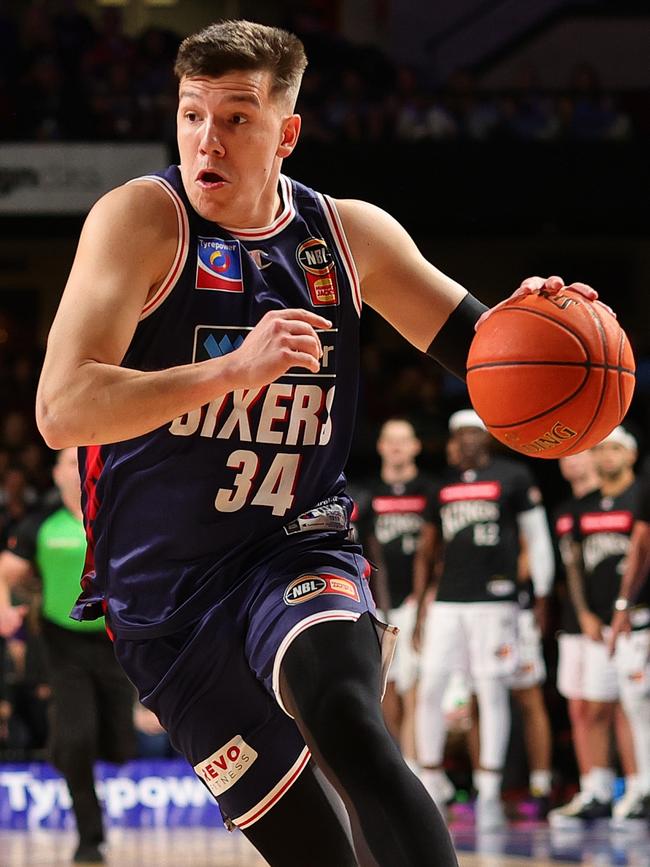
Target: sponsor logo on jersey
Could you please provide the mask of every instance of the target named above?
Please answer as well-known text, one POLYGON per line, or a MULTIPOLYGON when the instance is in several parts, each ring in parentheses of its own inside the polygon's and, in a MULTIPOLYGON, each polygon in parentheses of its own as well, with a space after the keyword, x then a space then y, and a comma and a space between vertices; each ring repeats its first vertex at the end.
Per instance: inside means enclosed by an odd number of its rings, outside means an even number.
POLYGON ((469 484, 461 484, 449 485, 441 489, 439 493, 439 499, 441 503, 448 503, 456 501, 469 500, 497 500, 501 495, 501 483, 496 481, 491 481, 487 482, 480 482, 469 484))
POLYGON ((325 531, 343 531, 348 529, 347 511, 338 500, 331 499, 322 502, 312 509, 299 515, 296 519, 284 526, 285 534, 290 535, 304 532, 325 531))
POLYGON ((206 759, 193 767, 195 772, 206 784, 213 795, 217 798, 229 789, 247 772, 258 757, 258 753, 244 741, 241 735, 236 736, 206 759))
POLYGON ((329 574, 305 574, 291 582, 285 590, 283 597, 285 604, 291 606, 303 603, 322 594, 329 595, 340 595, 359 602, 360 598, 356 585, 348 579, 329 574))
POLYGON ((488 593, 496 597, 505 597, 511 595, 515 590, 515 585, 513 581, 508 579, 502 578, 504 579, 496 579, 492 580, 487 583, 487 589, 488 593))
MULTIPOLYGON (((195 328, 193 354, 192 358, 195 363, 226 355, 241 346, 252 327, 225 326, 213 325, 199 325, 195 328)), ((318 373, 312 373, 303 368, 292 368, 283 376, 288 377, 320 377, 335 378, 336 362, 336 330, 316 329, 321 336, 323 354, 320 360, 320 369, 318 373)))
POLYGON ((425 510, 427 501, 425 496, 390 496, 381 496, 373 497, 372 502, 372 508, 374 512, 378 514, 411 512, 420 513, 425 510))
POLYGON ((309 238, 296 249, 296 259, 304 273, 313 306, 326 306, 338 304, 338 290, 335 265, 330 251, 323 239, 309 238))
POLYGON ((244 291, 242 275, 241 252, 238 240, 198 237, 197 253, 196 289, 242 293, 244 291))
POLYGON ((597 513, 586 513, 580 516, 579 523, 581 532, 585 534, 598 533, 630 533, 633 525, 633 516, 631 512, 627 511, 615 511, 617 512, 597 513))

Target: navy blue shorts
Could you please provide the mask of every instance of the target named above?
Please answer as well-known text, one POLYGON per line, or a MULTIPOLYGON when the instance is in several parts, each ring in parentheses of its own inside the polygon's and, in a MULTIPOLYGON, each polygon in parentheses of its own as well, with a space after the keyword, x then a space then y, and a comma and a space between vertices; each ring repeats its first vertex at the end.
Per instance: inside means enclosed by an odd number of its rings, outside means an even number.
MULTIPOLYGON (((367 580, 370 568, 358 545, 319 537, 310 544, 306 539, 265 560, 196 623, 171 635, 146 639, 115 639, 115 650, 122 667, 138 689, 142 703, 155 712, 177 750, 184 755, 218 801, 223 817, 242 829, 252 825, 282 797, 309 762, 310 754, 293 720, 281 706, 279 694, 279 671, 282 658, 294 638, 310 626, 333 619, 356 621, 364 612, 376 613, 367 580)), ((387 663, 392 655, 393 633, 378 623, 378 640, 387 663)))

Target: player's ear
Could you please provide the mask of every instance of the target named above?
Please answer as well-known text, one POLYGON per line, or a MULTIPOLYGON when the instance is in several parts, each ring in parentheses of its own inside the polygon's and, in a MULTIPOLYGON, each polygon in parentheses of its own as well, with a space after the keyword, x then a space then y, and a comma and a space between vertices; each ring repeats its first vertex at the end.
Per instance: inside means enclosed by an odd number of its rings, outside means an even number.
POLYGON ((297 143, 301 127, 301 119, 300 115, 294 114, 284 120, 281 139, 276 153, 278 157, 283 158, 287 157, 291 154, 297 143))

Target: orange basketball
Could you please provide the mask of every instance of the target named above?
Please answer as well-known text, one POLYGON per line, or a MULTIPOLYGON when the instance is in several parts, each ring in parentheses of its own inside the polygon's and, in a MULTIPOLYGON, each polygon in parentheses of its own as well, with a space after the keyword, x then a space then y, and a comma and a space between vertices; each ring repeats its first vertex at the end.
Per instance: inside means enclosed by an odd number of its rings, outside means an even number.
POLYGON ((625 416, 633 395, 635 379, 635 362, 627 336, 614 317, 603 306, 587 300, 572 290, 564 289, 556 295, 533 295, 511 300, 494 312, 478 330, 470 348, 467 365, 467 383, 472 404, 494 437, 515 450, 536 457, 555 458, 580 452, 600 442, 625 416))

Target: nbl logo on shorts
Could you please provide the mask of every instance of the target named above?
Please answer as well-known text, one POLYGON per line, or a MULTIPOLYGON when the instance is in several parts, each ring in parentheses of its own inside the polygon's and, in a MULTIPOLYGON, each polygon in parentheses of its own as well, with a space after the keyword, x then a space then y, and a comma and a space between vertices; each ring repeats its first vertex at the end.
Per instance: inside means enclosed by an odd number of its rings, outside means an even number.
POLYGON ((241 252, 238 240, 224 240, 217 238, 198 237, 197 256, 196 289, 220 291, 242 293, 244 291, 242 275, 241 252))
POLYGON ((304 574, 290 583, 285 590, 283 597, 285 604, 291 606, 300 604, 323 594, 344 596, 359 603, 360 599, 356 585, 348 579, 330 574, 304 574))

